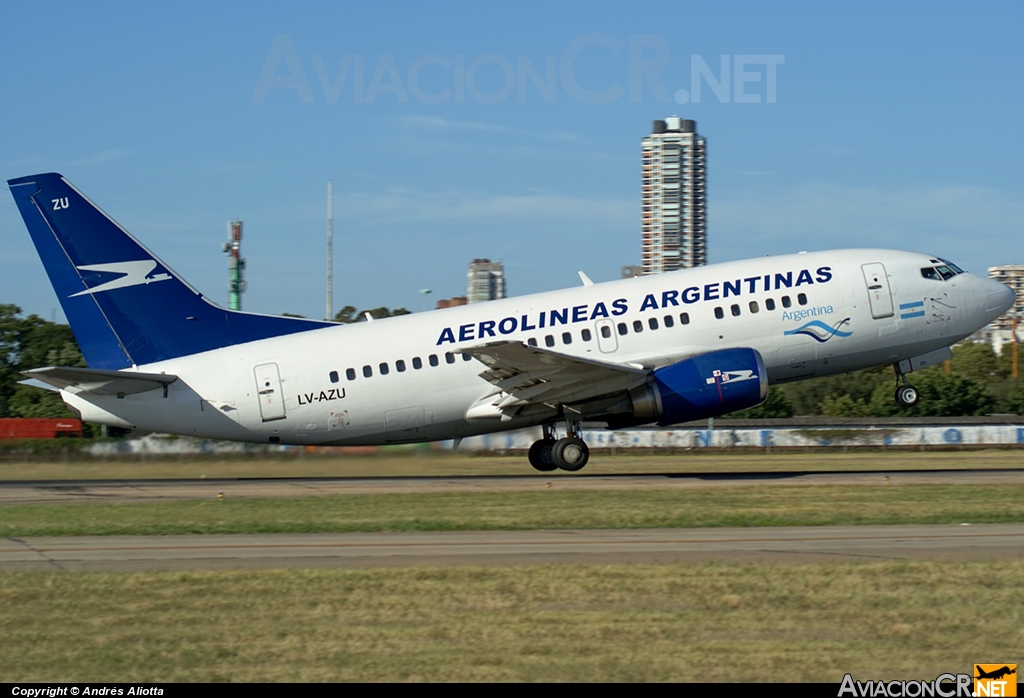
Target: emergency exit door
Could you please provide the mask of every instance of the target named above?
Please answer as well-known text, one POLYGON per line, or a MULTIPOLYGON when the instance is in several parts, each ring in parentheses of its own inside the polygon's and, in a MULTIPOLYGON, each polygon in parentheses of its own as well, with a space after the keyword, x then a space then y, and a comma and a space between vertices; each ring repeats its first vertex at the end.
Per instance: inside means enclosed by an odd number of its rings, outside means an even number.
POLYGON ((873 318, 881 318, 893 316, 893 303, 886 270, 882 263, 869 263, 862 265, 863 273, 869 297, 869 302, 873 318))
POLYGON ((286 417, 285 408, 278 367, 276 363, 270 363, 256 366, 254 370, 262 420, 264 422, 282 419, 286 417))
POLYGON ((612 353, 616 351, 618 347, 613 320, 607 319, 597 321, 595 327, 600 351, 604 353, 612 353))

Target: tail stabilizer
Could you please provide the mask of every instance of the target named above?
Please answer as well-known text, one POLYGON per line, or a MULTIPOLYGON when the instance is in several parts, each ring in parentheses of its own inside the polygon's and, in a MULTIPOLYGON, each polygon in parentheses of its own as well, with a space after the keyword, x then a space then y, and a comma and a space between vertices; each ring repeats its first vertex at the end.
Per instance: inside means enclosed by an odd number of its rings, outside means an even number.
POLYGON ((180 357, 242 343, 331 326, 329 322, 228 311, 207 300, 59 174, 48 173, 8 180, 9 187, 89 367, 103 369, 118 369, 180 357))

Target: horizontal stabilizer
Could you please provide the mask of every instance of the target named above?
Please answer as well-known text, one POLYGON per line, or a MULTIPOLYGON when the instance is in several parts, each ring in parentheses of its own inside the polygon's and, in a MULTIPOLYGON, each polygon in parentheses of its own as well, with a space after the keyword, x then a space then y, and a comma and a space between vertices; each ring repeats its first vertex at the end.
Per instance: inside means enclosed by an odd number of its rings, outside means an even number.
POLYGON ((129 395, 163 388, 178 380, 176 375, 103 370, 73 367, 47 367, 21 372, 27 378, 37 380, 58 389, 76 388, 80 391, 101 395, 129 395))

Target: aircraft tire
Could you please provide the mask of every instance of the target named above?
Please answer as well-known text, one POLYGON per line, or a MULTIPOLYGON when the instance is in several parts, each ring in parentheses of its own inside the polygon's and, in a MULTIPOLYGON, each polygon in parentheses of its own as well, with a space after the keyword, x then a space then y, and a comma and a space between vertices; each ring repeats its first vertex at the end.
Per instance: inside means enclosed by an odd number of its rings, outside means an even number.
POLYGON ((897 388, 895 395, 895 399, 898 404, 903 407, 909 407, 915 405, 919 399, 919 393, 917 389, 910 385, 904 385, 897 388))
POLYGON ((573 437, 568 437, 556 441, 552 451, 552 459, 556 466, 565 471, 574 472, 583 468, 589 460, 589 449, 583 440, 573 437))
POLYGON ((533 443, 530 448, 528 454, 528 458, 532 467, 541 472, 548 472, 556 470, 558 467, 553 460, 552 454, 553 448, 556 442, 554 439, 542 439, 533 443))

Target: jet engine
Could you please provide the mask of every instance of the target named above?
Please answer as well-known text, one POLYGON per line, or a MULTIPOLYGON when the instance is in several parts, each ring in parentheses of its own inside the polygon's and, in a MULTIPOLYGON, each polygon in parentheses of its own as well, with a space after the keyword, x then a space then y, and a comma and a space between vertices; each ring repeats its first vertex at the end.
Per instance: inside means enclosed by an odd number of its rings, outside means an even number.
POLYGON ((764 362, 759 352, 751 348, 731 348, 702 354, 656 369, 646 384, 629 392, 633 416, 642 422, 656 421, 658 425, 663 426, 716 416, 752 407, 762 402, 767 395, 768 383, 764 362))

